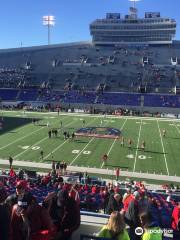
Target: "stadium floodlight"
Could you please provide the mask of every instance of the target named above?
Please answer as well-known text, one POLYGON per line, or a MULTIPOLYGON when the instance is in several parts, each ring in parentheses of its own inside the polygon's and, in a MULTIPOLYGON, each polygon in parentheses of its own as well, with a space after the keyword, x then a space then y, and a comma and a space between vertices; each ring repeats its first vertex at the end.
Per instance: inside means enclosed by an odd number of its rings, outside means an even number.
POLYGON ((142 1, 140 0, 130 0, 128 1, 133 2, 133 8, 135 8, 136 2, 142 1))
POLYGON ((49 16, 43 16, 43 25, 46 26, 47 26, 48 30, 48 45, 50 45, 50 28, 55 25, 55 17, 51 15, 47 15, 49 16))

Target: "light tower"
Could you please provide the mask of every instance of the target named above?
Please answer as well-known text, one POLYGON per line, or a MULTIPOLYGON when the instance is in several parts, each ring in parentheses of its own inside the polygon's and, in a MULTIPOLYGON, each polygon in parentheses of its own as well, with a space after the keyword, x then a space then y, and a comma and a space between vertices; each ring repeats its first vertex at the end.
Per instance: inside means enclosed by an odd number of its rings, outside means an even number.
POLYGON ((138 11, 136 7, 136 2, 142 1, 140 0, 130 0, 128 1, 133 2, 133 7, 130 7, 130 15, 132 19, 137 19, 137 15, 138 11))
POLYGON ((136 6, 136 2, 142 1, 140 0, 130 0, 128 1, 133 2, 133 8, 137 7, 136 6))
POLYGON ((43 25, 46 26, 47 26, 48 30, 48 45, 50 45, 50 28, 55 25, 55 17, 51 15, 52 16, 49 15, 47 16, 43 16, 43 25))

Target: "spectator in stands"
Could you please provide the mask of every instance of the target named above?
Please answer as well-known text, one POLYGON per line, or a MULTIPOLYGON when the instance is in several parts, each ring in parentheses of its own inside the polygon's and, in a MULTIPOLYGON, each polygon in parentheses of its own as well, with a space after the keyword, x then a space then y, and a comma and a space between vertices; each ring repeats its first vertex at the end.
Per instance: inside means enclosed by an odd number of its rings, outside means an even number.
POLYGON ((73 185, 72 185, 70 190, 69 193, 69 197, 73 198, 77 203, 79 206, 80 202, 80 197, 78 191, 78 186, 79 185, 75 184, 73 185))
POLYGON ((111 214, 113 211, 120 211, 122 208, 123 207, 122 202, 122 196, 118 193, 114 193, 116 194, 113 194, 110 196, 106 211, 107 214, 111 214))
POLYGON ((174 209, 172 215, 172 223, 173 235, 173 239, 176 240, 180 239, 180 202, 178 202, 178 205, 174 207, 174 209))
POLYGON ((79 227, 80 223, 80 212, 79 207, 75 200, 72 198, 68 196, 68 192, 65 190, 61 190, 57 193, 52 194, 48 197, 47 197, 44 203, 48 208, 51 217, 53 221, 57 228, 58 233, 57 234, 56 239, 61 240, 69 240, 73 232, 79 227))
POLYGON ((123 197, 123 201, 122 199, 123 203, 124 208, 123 206, 123 208, 125 212, 127 211, 129 204, 134 198, 132 192, 131 194, 131 190, 129 187, 123 197))
POLYGON ((141 192, 140 195, 141 195, 141 199, 139 201, 139 213, 146 212, 148 211, 148 200, 146 194, 146 192, 141 192))
POLYGON ((24 174, 24 173, 23 169, 19 169, 18 174, 17 173, 19 180, 23 180, 24 174))
POLYGON ((0 181, 0 239, 3 240, 8 240, 9 238, 9 233, 10 219, 10 215, 9 210, 7 204, 4 203, 5 199, 6 199, 7 195, 6 191, 2 183, 0 181))
POLYGON ((110 239, 121 240, 130 240, 129 236, 126 230, 122 215, 117 211, 113 212, 111 214, 107 225, 103 227, 98 235, 98 237, 110 239))
POLYGON ((9 172, 9 176, 13 178, 16 176, 16 173, 12 167, 11 168, 9 172))
POLYGON ((127 210, 125 214, 125 219, 126 223, 130 226, 130 239, 133 240, 137 240, 141 239, 140 236, 136 235, 135 233, 135 229, 140 226, 139 211, 139 205, 140 195, 138 191, 136 191, 132 194, 134 195, 134 199, 130 202, 127 210))
POLYGON ((140 221, 143 228, 144 232, 142 236, 142 240, 162 240, 162 234, 161 230, 158 225, 157 227, 157 223, 152 221, 152 217, 150 213, 149 212, 145 212, 141 214, 140 215, 140 221))
POLYGON ((6 202, 11 208, 16 204, 17 204, 18 201, 22 201, 23 199, 27 199, 28 201, 32 199, 32 195, 31 193, 27 191, 27 182, 25 180, 21 180, 17 182, 16 187, 16 193, 12 194, 7 197, 6 202))
POLYGON ((49 239, 53 234, 54 229, 52 221, 47 210, 43 207, 38 204, 34 198, 28 199, 24 198, 22 201, 18 201, 18 203, 13 206, 11 218, 11 225, 10 240, 23 240, 27 239, 36 240, 42 239, 42 236, 47 238, 45 239, 49 239))
POLYGON ((109 191, 107 190, 109 189, 104 189, 103 193, 102 194, 104 200, 103 203, 104 215, 106 212, 106 211, 108 204, 110 196, 111 195, 109 191))

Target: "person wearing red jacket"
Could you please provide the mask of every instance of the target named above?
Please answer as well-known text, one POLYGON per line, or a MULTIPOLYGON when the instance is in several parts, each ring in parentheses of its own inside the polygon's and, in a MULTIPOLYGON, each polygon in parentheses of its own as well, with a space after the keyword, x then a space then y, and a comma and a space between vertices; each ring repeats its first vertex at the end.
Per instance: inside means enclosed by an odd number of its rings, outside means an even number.
POLYGON ((0 182, 0 240, 9 240, 10 221, 10 214, 9 209, 6 203, 5 205, 5 202, 4 202, 7 196, 7 193, 5 188, 2 182, 0 182))
POLYGON ((116 177, 116 181, 120 180, 119 179, 120 173, 120 169, 118 168, 116 168, 115 173, 116 177))
POLYGON ((24 199, 13 206, 11 217, 10 230, 10 240, 22 240, 29 239, 33 240, 50 239, 50 237, 54 235, 54 229, 53 223, 47 210, 43 207, 38 204, 34 198, 30 199, 24 199))
POLYGON ((126 212, 127 211, 129 204, 134 198, 133 194, 132 194, 130 189, 127 189, 127 192, 124 194, 123 199, 123 207, 124 205, 123 210, 126 212))
POLYGON ((75 184, 74 186, 73 184, 69 192, 69 197, 73 198, 79 206, 80 202, 80 198, 78 190, 78 186, 75 184))
POLYGON ((176 240, 180 239, 180 202, 177 203, 179 204, 175 207, 174 208, 173 212, 172 213, 172 224, 173 234, 173 238, 174 240, 178 239, 176 240))
POLYGON ((62 240, 70 240, 71 238, 72 233, 80 226, 80 211, 79 206, 75 200, 68 195, 68 191, 63 189, 64 190, 61 190, 57 193, 55 193, 45 199, 44 204, 47 208, 49 211, 51 217, 57 229, 57 234, 55 239, 62 240))
POLYGON ((9 176, 11 177, 15 177, 16 175, 16 174, 13 168, 11 167, 10 171, 9 172, 9 176))

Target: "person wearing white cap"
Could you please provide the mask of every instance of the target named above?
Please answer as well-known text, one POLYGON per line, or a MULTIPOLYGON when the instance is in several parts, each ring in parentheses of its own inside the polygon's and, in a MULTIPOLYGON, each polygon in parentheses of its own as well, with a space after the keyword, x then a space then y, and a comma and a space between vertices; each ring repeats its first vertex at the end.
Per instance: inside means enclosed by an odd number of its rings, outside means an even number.
POLYGON ((133 194, 134 198, 129 204, 128 208, 125 214, 125 219, 126 223, 130 226, 130 230, 129 235, 130 233, 130 239, 133 240, 140 240, 141 238, 141 237, 135 234, 135 229, 138 227, 140 227, 139 210, 139 207, 140 193, 137 191, 136 190, 133 194))

